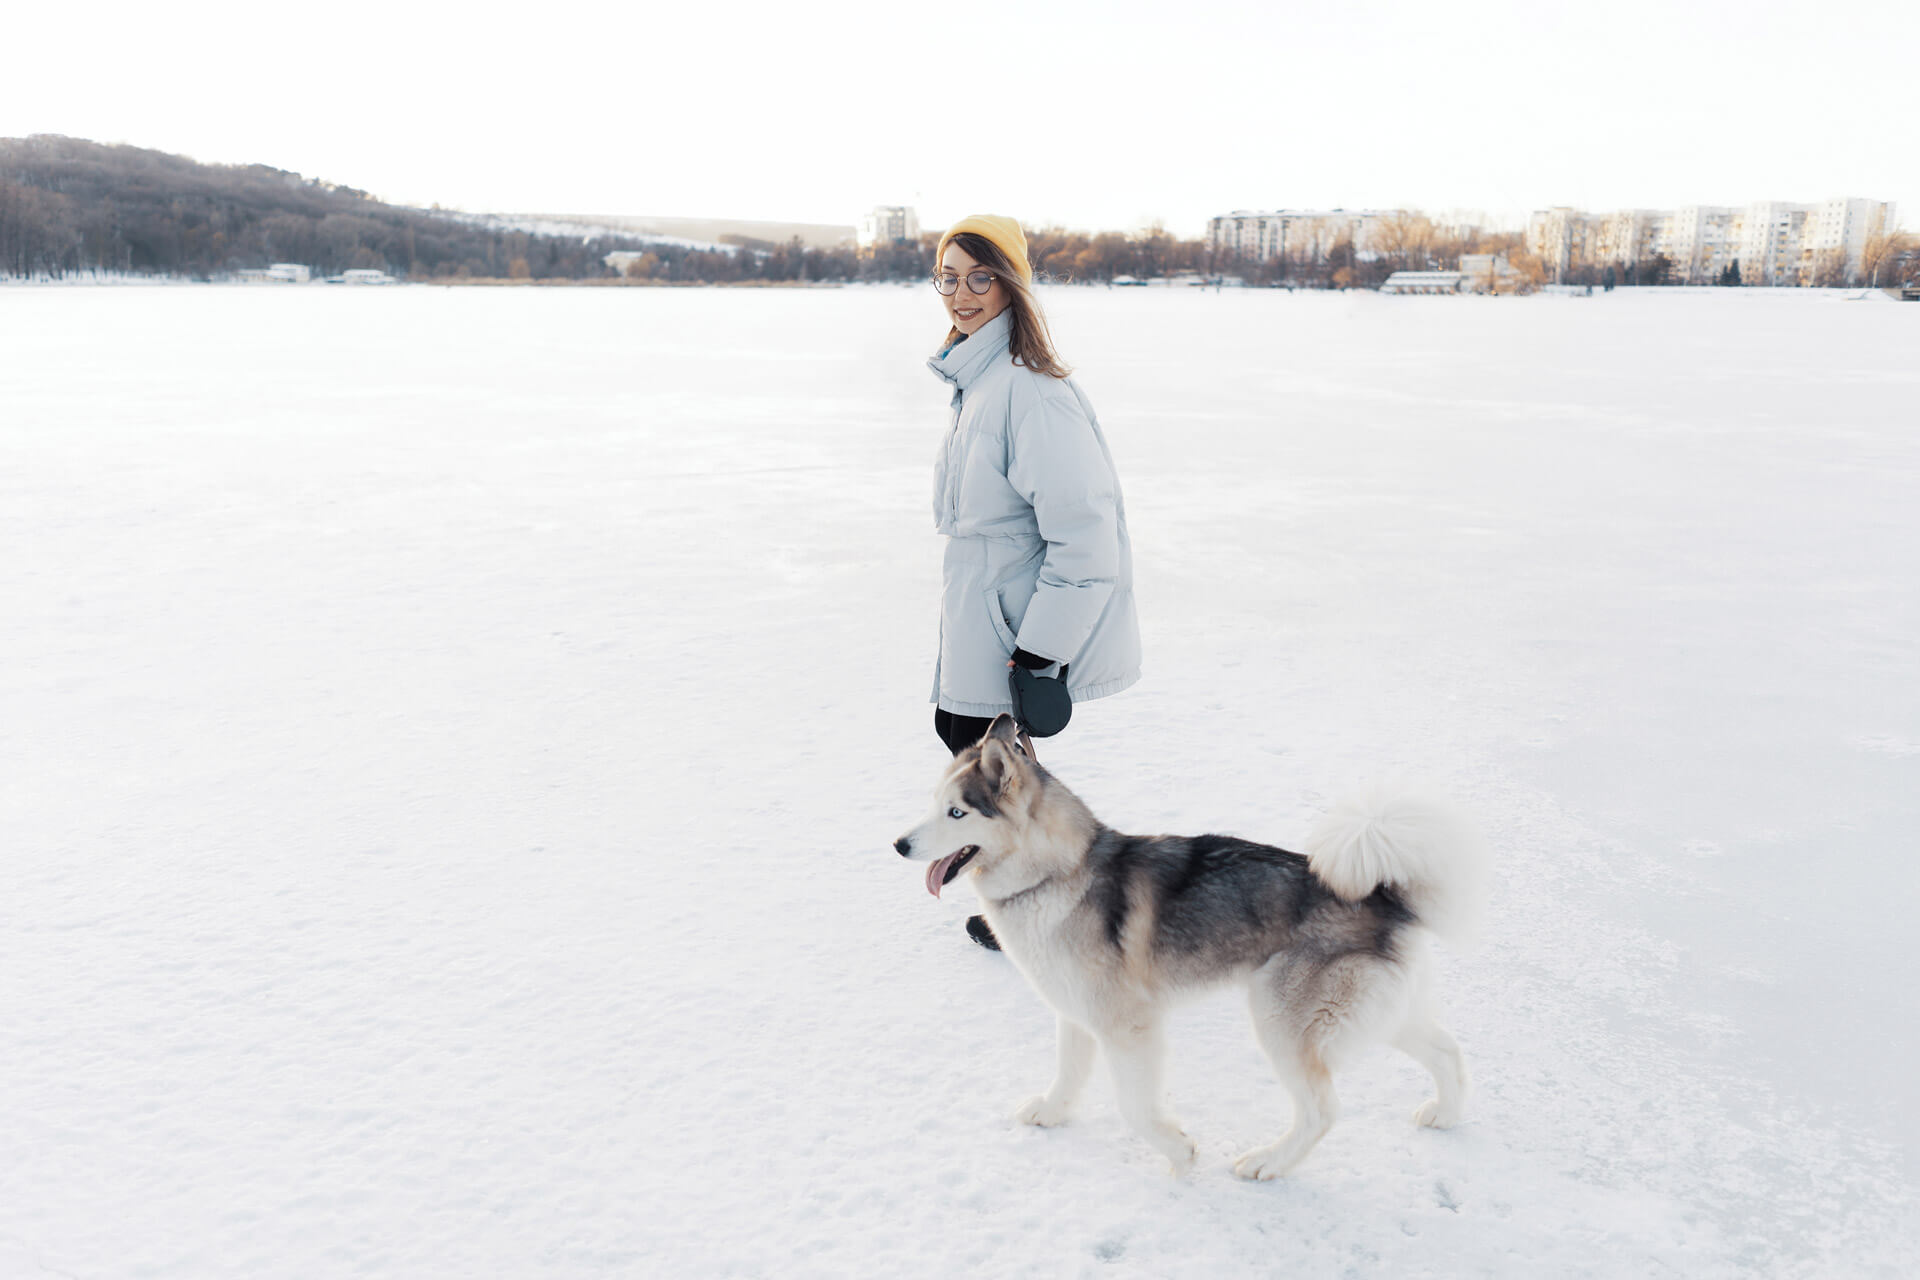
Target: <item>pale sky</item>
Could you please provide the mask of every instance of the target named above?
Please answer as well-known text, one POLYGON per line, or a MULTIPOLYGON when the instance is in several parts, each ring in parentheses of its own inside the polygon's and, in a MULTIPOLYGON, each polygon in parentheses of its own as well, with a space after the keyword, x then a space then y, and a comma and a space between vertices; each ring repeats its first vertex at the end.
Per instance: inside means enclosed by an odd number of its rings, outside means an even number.
POLYGON ((1905 226, 1920 226, 1920 2, 1868 0, 1827 12, 1801 2, 1552 4, 1499 0, 1328 4, 1090 3, 611 5, 596 2, 492 9, 351 0, 322 7, 101 2, 77 10, 40 4, 9 14, 0 73, 0 137, 45 132, 136 144, 212 162, 259 162, 364 188, 387 200, 482 210, 728 217, 852 224, 875 203, 913 203, 930 229, 977 210, 1084 228, 1130 229, 1159 218, 1179 234, 1200 235, 1209 216, 1245 207, 1388 207, 1483 211, 1510 223, 1551 204, 1600 210, 1861 196, 1898 201, 1905 226))

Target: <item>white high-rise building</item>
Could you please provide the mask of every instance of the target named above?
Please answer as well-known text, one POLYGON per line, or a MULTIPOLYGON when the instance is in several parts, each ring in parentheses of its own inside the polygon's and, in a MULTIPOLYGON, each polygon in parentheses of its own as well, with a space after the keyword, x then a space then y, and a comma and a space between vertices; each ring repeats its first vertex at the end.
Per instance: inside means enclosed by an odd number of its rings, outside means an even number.
POLYGON ((1800 283, 1801 244, 1808 206, 1778 202, 1755 202, 1742 210, 1736 258, 1740 261, 1743 281, 1748 284, 1783 285, 1800 283))
POLYGON ((1374 234, 1381 221, 1394 215, 1394 210, 1333 210, 1323 211, 1293 210, 1253 211, 1241 210, 1209 220, 1208 240, 1217 260, 1228 256, 1251 262, 1264 262, 1282 259, 1320 262, 1337 243, 1352 241, 1357 257, 1366 258, 1372 251, 1374 234))
POLYGON ((1895 227, 1893 204, 1863 199, 1839 198, 1815 204, 1757 202, 1742 207, 1695 206, 1669 211, 1636 210, 1594 215, 1563 207, 1535 212, 1528 222, 1527 243, 1554 281, 1564 281, 1583 269, 1592 273, 1611 267, 1619 271, 1663 256, 1669 264, 1669 279, 1676 283, 1713 283, 1737 261, 1742 283, 1752 285, 1846 284, 1860 278, 1867 241, 1895 227))
POLYGON ((1811 276, 1816 283, 1837 272, 1851 280, 1862 274, 1864 253, 1870 239, 1890 232, 1895 228, 1893 204, 1863 199, 1834 198, 1811 207, 1802 228, 1802 272, 1811 276))
POLYGON ((1600 261, 1630 263, 1652 257, 1656 251, 1655 242, 1662 238, 1664 214, 1654 210, 1630 210, 1611 213, 1600 217, 1592 243, 1592 252, 1600 261))
POLYGON ((1673 279, 1688 283, 1716 282, 1737 257, 1741 224, 1740 211, 1730 207, 1690 206, 1666 214, 1661 250, 1672 264, 1673 279))
POLYGON ((1550 279, 1555 282, 1563 282, 1576 264, 1589 261, 1592 256, 1590 240, 1597 234, 1597 219, 1568 207, 1556 207, 1532 214, 1529 220, 1526 242, 1529 251, 1541 260, 1550 279))
POLYGON ((860 248, 871 248, 876 245, 918 241, 920 229, 915 209, 904 206, 877 206, 863 217, 857 232, 857 242, 860 248))

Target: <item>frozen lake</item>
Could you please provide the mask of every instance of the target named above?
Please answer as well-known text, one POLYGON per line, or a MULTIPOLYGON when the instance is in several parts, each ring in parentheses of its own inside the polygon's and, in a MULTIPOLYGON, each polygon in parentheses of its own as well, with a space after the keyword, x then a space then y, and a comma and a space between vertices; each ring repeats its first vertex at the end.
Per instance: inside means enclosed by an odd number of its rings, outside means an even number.
POLYGON ((1052 290, 1054 333, 1100 412, 1128 491, 1147 668, 1134 691, 1087 706, 1042 758, 1113 826, 1298 841, 1320 803, 1354 779, 1405 768, 1442 781, 1481 815, 1502 857, 1487 945, 1444 960, 1446 1006, 1478 1080, 1467 1124, 1443 1135, 1411 1127, 1425 1078, 1384 1052, 1341 1077, 1342 1122, 1284 1183, 1239 1184, 1230 1159, 1283 1127, 1287 1105, 1230 995, 1183 1013, 1171 1056, 1172 1099, 1202 1155, 1184 1182, 1123 1126, 1101 1075, 1069 1128, 1041 1133, 1008 1118, 1050 1073, 1052 1019, 1005 962, 964 942, 965 893, 935 903, 888 843, 918 817, 944 758, 929 721, 939 550, 927 503, 947 394, 922 365, 944 330, 932 290, 0 288, 0 1274, 193 1277, 963 1274, 1907 1275, 1913 1270, 1920 1131, 1913 926, 1920 903, 1920 306, 1758 289, 1495 299, 1150 290, 1052 290))

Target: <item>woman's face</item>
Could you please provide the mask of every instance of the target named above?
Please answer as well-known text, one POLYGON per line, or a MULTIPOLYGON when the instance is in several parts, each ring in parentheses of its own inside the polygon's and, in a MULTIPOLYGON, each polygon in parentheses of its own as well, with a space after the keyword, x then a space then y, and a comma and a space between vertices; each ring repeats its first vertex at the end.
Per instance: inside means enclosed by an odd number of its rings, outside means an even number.
POLYGON ((969 274, 985 269, 956 244, 948 244, 943 252, 938 269, 942 276, 950 275, 957 278, 957 287, 951 295, 941 295, 953 327, 962 334, 970 336, 1004 310, 1010 303, 1009 291, 996 274, 986 294, 975 294, 966 279, 969 274))

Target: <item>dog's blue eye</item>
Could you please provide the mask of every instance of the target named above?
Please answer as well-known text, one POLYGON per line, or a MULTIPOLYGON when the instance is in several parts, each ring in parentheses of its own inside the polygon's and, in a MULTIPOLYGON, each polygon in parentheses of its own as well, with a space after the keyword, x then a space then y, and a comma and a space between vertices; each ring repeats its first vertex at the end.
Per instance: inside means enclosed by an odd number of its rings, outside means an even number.
POLYGON ((964 810, 957 807, 951 807, 948 811, 948 816, 953 819, 957 820, 966 817, 964 810))

